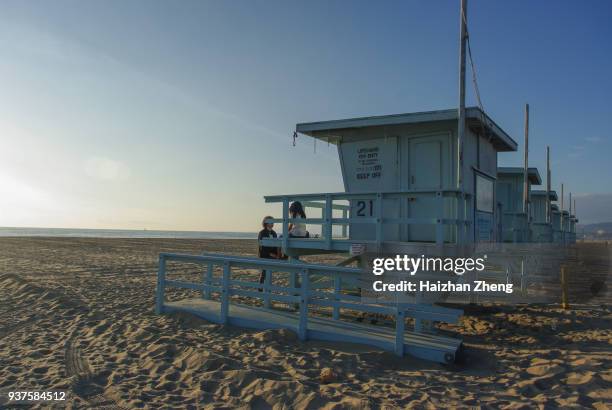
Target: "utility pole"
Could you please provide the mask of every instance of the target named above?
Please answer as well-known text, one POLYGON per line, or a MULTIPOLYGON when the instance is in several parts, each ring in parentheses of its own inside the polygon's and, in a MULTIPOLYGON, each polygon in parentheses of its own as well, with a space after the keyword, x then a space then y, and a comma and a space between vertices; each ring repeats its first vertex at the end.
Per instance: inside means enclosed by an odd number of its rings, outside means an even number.
POLYGON ((569 196, 569 213, 570 219, 573 214, 572 213, 572 194, 570 191, 569 196))
POLYGON ((546 151, 547 173, 546 197, 546 222, 551 224, 551 203, 550 199, 551 183, 550 159, 550 148, 551 147, 547 146, 546 151))
POLYGON ((528 187, 529 189, 528 180, 528 166, 529 126, 529 104, 525 104, 525 119, 524 142, 524 170, 523 193, 523 212, 527 215, 527 219, 529 220, 528 209, 529 196, 528 187))
POLYGON ((467 20, 467 0, 461 0, 460 13, 460 40, 459 73, 459 97, 458 120, 457 147, 457 156, 456 160, 457 164, 457 188, 463 193, 463 144, 465 133, 465 88, 466 66, 467 20))

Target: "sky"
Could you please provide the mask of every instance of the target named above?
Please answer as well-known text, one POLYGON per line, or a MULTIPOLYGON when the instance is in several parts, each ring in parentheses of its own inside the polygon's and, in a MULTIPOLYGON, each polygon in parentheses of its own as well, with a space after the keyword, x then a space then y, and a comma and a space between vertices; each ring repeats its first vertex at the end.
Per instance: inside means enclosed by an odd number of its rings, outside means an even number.
MULTIPOLYGON (((277 209, 263 202, 263 195, 343 191, 336 148, 300 135, 294 148, 291 137, 298 122, 453 108, 457 106, 459 1, 180 1, 0 1, 0 19, 0 226, 238 231, 255 232, 263 216, 277 209)), ((562 182, 577 200, 578 213, 582 223, 612 221, 612 132, 610 128, 612 84, 612 4, 608 1, 508 1, 469 0, 468 22, 479 87, 486 112, 519 143, 519 153, 500 153, 499 166, 521 166, 524 103, 530 103, 530 165, 545 169, 545 146, 551 146, 554 189, 562 182)), ((469 72, 468 105, 476 105, 469 72)))

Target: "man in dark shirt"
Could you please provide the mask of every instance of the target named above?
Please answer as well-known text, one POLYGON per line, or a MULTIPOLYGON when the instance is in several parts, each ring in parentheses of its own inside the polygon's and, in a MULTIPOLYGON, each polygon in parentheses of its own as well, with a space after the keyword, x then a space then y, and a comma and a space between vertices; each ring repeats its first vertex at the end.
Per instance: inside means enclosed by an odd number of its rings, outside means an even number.
MULTIPOLYGON (((262 225, 263 229, 259 232, 258 237, 258 241, 264 238, 277 238, 277 234, 273 229, 274 224, 265 222, 269 219, 273 219, 271 216, 267 216, 262 220, 262 225)), ((279 257, 279 249, 276 247, 263 246, 259 244, 259 258, 276 259, 279 257)), ((259 283, 264 283, 266 276, 265 270, 262 270, 259 279, 259 283)))

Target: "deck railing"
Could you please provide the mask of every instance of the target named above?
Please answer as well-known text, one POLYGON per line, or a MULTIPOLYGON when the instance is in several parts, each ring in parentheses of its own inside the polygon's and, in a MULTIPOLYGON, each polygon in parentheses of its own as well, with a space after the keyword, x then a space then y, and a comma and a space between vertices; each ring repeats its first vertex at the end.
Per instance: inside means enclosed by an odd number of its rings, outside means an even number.
POLYGON ((299 306, 299 319, 297 332, 300 340, 306 340, 308 336, 309 306, 315 306, 331 308, 331 319, 340 320, 341 309, 393 316, 395 320, 395 352, 400 355, 404 354, 405 317, 412 317, 418 319, 456 323, 463 311, 430 305, 401 303, 397 304, 377 304, 363 303, 360 296, 344 294, 342 288, 345 281, 354 283, 362 273, 360 269, 302 263, 291 263, 266 259, 258 259, 228 255, 191 255, 162 253, 159 257, 156 297, 156 313, 164 313, 165 293, 168 287, 196 290, 200 292, 201 298, 211 299, 214 293, 218 294, 220 309, 216 322, 223 324, 227 323, 230 310, 231 296, 242 296, 260 300, 264 308, 271 309, 273 301, 299 306), (174 261, 197 264, 203 267, 201 278, 197 283, 166 279, 166 264, 170 261, 174 261), (233 268, 266 270, 265 283, 233 279, 233 268), (292 273, 300 275, 300 286, 274 283, 273 276, 280 273, 292 273), (220 278, 214 276, 215 267, 222 267, 222 274, 220 278), (321 283, 321 278, 326 279, 326 283, 321 283))
POLYGON ((384 241, 384 225, 435 225, 435 243, 440 245, 450 241, 452 235, 445 235, 445 226, 452 226, 456 227, 455 243, 471 242, 472 236, 469 228, 473 221, 470 194, 453 189, 441 190, 410 190, 398 192, 342 193, 323 193, 265 196, 265 202, 282 204, 282 217, 269 219, 270 222, 282 224, 283 237, 281 241, 282 248, 286 250, 289 244, 288 225, 295 222, 321 226, 321 235, 318 239, 323 242, 323 249, 332 249, 332 242, 336 239, 349 239, 350 233, 347 228, 355 224, 368 224, 375 227, 374 236, 371 241, 379 244, 384 241), (386 200, 398 200, 403 201, 407 204, 420 198, 435 198, 435 204, 427 211, 428 215, 416 217, 408 216, 409 212, 401 209, 393 212, 397 217, 392 215, 384 209, 386 200), (290 204, 295 201, 300 201, 305 207, 321 209, 321 217, 301 219, 297 220, 290 217, 289 210, 290 204), (351 207, 351 203, 362 203, 367 207, 367 211, 358 216, 359 211, 351 207), (342 227, 342 238, 333 238, 334 225, 342 227), (334 216, 335 209, 343 212, 341 217, 334 216), (447 198, 453 198, 452 203, 449 208, 447 198))

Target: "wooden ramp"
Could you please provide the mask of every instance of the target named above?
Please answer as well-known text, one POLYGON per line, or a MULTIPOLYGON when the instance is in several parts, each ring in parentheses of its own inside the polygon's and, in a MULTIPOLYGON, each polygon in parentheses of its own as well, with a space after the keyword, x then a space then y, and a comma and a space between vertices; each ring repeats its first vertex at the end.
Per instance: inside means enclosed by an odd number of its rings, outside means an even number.
MULTIPOLYGON (((388 351, 395 352, 395 330, 386 327, 345 322, 323 317, 310 316, 308 321, 306 339, 360 344, 372 346, 388 351)), ((290 312, 245 305, 231 304, 229 310, 226 323, 239 327, 258 329, 287 329, 297 333, 299 328, 299 314, 290 312)), ((462 343, 460 339, 432 334, 406 331, 404 338, 404 353, 424 359, 445 363, 453 362, 457 353, 460 349, 462 343)), ((165 302, 164 307, 164 312, 187 312, 214 323, 223 323, 219 314, 220 308, 220 302, 198 298, 193 298, 174 302, 165 302)))
POLYGON ((343 283, 353 283, 362 273, 360 269, 334 266, 279 261, 227 255, 186 255, 162 253, 160 257, 156 301, 156 313, 179 311, 188 312, 215 323, 258 329, 286 329, 294 331, 301 341, 310 339, 369 345, 393 352, 399 356, 409 354, 423 359, 444 363, 453 363, 462 343, 460 339, 437 335, 423 330, 436 321, 457 323, 462 314, 461 310, 421 303, 392 303, 384 304, 372 303, 358 296, 342 293, 343 283), (180 280, 171 280, 166 277, 166 265, 168 261, 200 265, 204 268, 197 282, 187 282, 180 280), (345 321, 341 320, 341 310, 390 316, 395 320, 395 329, 345 321), (266 274, 264 284, 233 277, 233 270, 248 269, 264 270, 266 274), (165 301, 166 288, 197 290, 201 296, 177 301, 165 301), (297 313, 273 309, 272 301, 298 307, 297 313), (331 309, 331 317, 314 316, 312 310, 313 306, 331 309), (235 296, 258 301, 263 307, 237 302, 235 296), (405 329, 407 316, 415 319, 415 331, 405 329), (280 274, 289 274, 289 282, 273 279, 280 274), (316 279, 327 278, 329 285, 321 286, 316 279), (215 267, 223 273, 215 277, 215 267))

